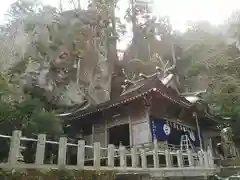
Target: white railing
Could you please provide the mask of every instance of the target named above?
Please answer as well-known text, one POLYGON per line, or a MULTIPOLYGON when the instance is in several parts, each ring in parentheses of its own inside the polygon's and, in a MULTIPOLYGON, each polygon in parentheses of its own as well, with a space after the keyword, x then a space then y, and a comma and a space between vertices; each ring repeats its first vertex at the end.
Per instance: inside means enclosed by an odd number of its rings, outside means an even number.
POLYGON ((14 131, 11 136, 0 135, 0 138, 10 139, 10 146, 8 160, 6 163, 1 163, 0 168, 58 168, 75 169, 98 170, 115 170, 120 173, 133 172, 144 172, 148 173, 153 172, 155 173, 164 172, 166 176, 185 176, 196 176, 210 174, 214 174, 215 170, 215 166, 213 161, 212 152, 209 150, 205 152, 203 151, 193 152, 189 150, 185 152, 178 150, 171 151, 168 149, 160 149, 156 141, 154 141, 152 148, 133 147, 129 149, 123 146, 117 148, 113 145, 109 144, 107 148, 103 148, 99 142, 95 142, 92 146, 88 145, 85 145, 85 141, 79 139, 77 144, 69 143, 66 137, 60 137, 59 142, 49 141, 46 138, 46 134, 39 134, 37 139, 26 138, 21 136, 21 131, 14 131), (21 143, 25 141, 31 141, 37 143, 35 158, 35 162, 28 164, 18 162, 18 158, 20 150, 21 143), (53 144, 58 145, 57 164, 44 164, 46 144, 53 144), (76 165, 69 165, 67 159, 68 148, 70 147, 76 150, 76 165))

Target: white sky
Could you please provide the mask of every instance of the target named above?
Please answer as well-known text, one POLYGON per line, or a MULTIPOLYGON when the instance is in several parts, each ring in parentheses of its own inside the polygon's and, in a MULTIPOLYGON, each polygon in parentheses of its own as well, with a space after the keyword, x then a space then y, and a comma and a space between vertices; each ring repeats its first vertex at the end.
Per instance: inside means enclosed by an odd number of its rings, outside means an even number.
MULTIPOLYGON (((207 20, 213 24, 220 24, 229 17, 231 13, 239 8, 240 10, 240 0, 154 0, 155 2, 154 10, 155 14, 166 15, 170 16, 173 25, 175 29, 184 30, 188 21, 207 20)), ((0 21, 4 19, 4 14, 9 7, 10 4, 16 0, 1 0, 0 13, 0 21)), ((58 6, 60 0, 42 0, 44 3, 53 5, 58 6)), ((123 5, 119 8, 124 9, 122 6, 127 6, 129 0, 121 0, 123 5)), ((61 0, 67 3, 70 0, 61 0)), ((80 0, 83 1, 88 1, 86 0, 80 0)))
POLYGON ((232 13, 233 12, 239 9, 240 11, 240 0, 155 0, 156 4, 155 9, 155 11, 161 13, 165 15, 169 15, 172 23, 175 28, 178 29, 182 30, 186 24, 187 21, 192 21, 207 20, 211 23, 215 25, 217 25, 223 23, 232 13))
MULTIPOLYGON (((167 15, 170 17, 173 28, 183 31, 187 28, 187 22, 192 21, 207 20, 214 25, 218 25, 223 23, 231 14, 233 12, 239 9, 240 11, 240 0, 154 0, 154 14, 158 15, 167 15)), ((1 0, 0 13, 0 22, 4 21, 4 14, 8 9, 10 4, 16 0, 1 0)), ((121 0, 119 5, 120 7, 120 14, 124 14, 125 10, 128 6, 130 0, 121 0)), ((59 7, 59 0, 42 0, 43 3, 48 4, 59 7)), ((66 5, 70 0, 61 0, 64 2, 64 6, 67 7, 66 5)), ((87 0, 80 0, 83 5, 83 1, 87 2, 87 0)))

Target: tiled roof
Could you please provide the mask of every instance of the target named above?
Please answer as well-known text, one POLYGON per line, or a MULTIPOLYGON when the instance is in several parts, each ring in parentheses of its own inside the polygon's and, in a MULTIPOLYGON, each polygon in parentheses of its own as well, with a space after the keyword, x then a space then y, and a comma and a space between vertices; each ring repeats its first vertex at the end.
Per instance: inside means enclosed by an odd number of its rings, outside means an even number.
POLYGON ((74 119, 81 118, 81 117, 89 115, 96 112, 103 111, 110 108, 118 106, 122 104, 125 104, 129 102, 143 97, 149 94, 156 93, 158 93, 163 97, 175 103, 185 107, 188 108, 192 107, 193 104, 188 101, 183 97, 179 96, 179 94, 174 90, 165 86, 161 82, 157 77, 152 77, 154 78, 147 79, 134 85, 130 88, 135 90, 125 93, 124 93, 120 96, 114 101, 108 101, 104 103, 89 108, 85 110, 73 113, 72 114, 65 117, 63 118, 70 119, 74 119))

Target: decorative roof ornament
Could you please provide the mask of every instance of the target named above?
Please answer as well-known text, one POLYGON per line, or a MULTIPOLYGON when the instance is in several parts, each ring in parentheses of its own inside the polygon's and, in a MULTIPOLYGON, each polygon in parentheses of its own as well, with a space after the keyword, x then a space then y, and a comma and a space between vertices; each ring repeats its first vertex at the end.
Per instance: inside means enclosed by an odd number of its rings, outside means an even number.
MULTIPOLYGON (((167 74, 166 70, 165 72, 166 66, 163 68, 156 66, 156 72, 150 75, 147 75, 143 73, 141 73, 138 75, 139 79, 135 80, 129 80, 127 76, 126 77, 127 79, 125 80, 123 85, 121 86, 123 91, 121 95, 125 95, 126 94, 134 91, 138 89, 144 85, 146 80, 150 80, 156 77, 158 80, 159 78, 159 83, 161 83, 167 86, 169 85, 172 80, 174 76, 174 74, 167 74), (162 76, 164 77, 159 77, 162 76)), ((124 73, 124 70, 123 71, 124 73)))
POLYGON ((156 66, 156 70, 157 72, 161 72, 162 70, 163 69, 158 66, 156 66))
POLYGON ((148 79, 149 77, 146 75, 142 73, 140 73, 139 76, 140 77, 144 79, 148 79))
POLYGON ((206 88, 205 90, 201 90, 196 92, 190 92, 180 93, 180 95, 185 96, 200 96, 200 97, 205 93, 207 92, 206 88))
POLYGON ((198 101, 199 101, 203 99, 197 96, 186 96, 185 99, 194 104, 198 101))
POLYGON ((184 98, 190 102, 190 103, 195 104, 199 102, 203 101, 202 95, 208 91, 206 90, 201 90, 203 91, 192 92, 180 93, 180 96, 186 97, 184 98))
POLYGON ((162 78, 161 82, 165 85, 168 86, 170 82, 171 82, 174 76, 173 74, 170 74, 166 76, 167 77, 162 78))
MULTIPOLYGON (((167 69, 172 69, 170 68, 166 68, 168 63, 169 62, 167 62, 162 70, 162 68, 157 66, 156 68, 156 72, 151 75, 147 75, 143 73, 140 73, 139 76, 141 78, 135 81, 127 80, 124 81, 124 85, 122 85, 123 91, 121 95, 121 96, 126 94, 137 90, 142 87, 145 83, 145 81, 155 77, 158 77, 159 81, 164 85, 167 87, 169 87, 175 76, 173 73, 169 73, 167 69), (162 75, 163 77, 160 76, 162 75)), ((202 91, 193 92, 181 93, 178 92, 179 95, 183 97, 188 101, 193 104, 195 104, 198 102, 203 100, 201 96, 202 96, 202 94, 206 93, 206 90, 202 90, 202 91)))

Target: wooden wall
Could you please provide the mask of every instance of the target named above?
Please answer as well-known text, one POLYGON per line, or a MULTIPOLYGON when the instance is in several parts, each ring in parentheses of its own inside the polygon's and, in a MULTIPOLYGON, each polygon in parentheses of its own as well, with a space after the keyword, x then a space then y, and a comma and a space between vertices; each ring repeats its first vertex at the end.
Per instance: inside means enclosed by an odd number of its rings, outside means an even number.
POLYGON ((135 145, 149 143, 152 141, 150 125, 148 110, 145 108, 143 103, 141 102, 135 102, 137 103, 133 106, 135 107, 133 111, 129 112, 130 116, 130 121, 131 139, 131 145, 135 145))
MULTIPOLYGON (((125 124, 129 124, 130 136, 130 146, 134 145, 152 143, 152 138, 150 126, 149 115, 148 111, 141 100, 138 100, 131 103, 124 105, 121 107, 112 108, 104 112, 103 116, 99 116, 100 119, 95 120, 95 122, 92 127, 92 135, 87 137, 86 138, 87 142, 91 143, 96 142, 100 142, 102 146, 106 146, 109 144, 108 129, 112 127, 121 125, 125 124)), ((187 119, 181 119, 165 117, 162 113, 166 111, 161 111, 161 107, 162 106, 166 106, 168 102, 164 103, 163 101, 160 107, 155 104, 155 106, 151 109, 150 113, 158 117, 161 117, 166 120, 174 122, 179 121, 176 123, 186 126, 193 128, 191 129, 196 129, 196 121, 191 116, 187 119)), ((201 129, 203 136, 205 142, 210 136, 207 132, 206 134, 204 129, 201 129)), ((167 108, 175 107, 177 105, 171 105, 167 108)))
POLYGON ((102 146, 106 146, 108 143, 108 129, 112 127, 121 125, 125 124, 129 124, 130 136, 130 145, 142 144, 143 143, 148 143, 152 141, 149 120, 149 116, 147 112, 144 107, 143 103, 140 101, 136 101, 132 103, 125 105, 120 108, 113 108, 106 112, 104 112, 104 114, 100 119, 96 120, 92 126, 92 135, 90 135, 84 136, 84 139, 88 142, 86 143, 100 142, 102 146))

